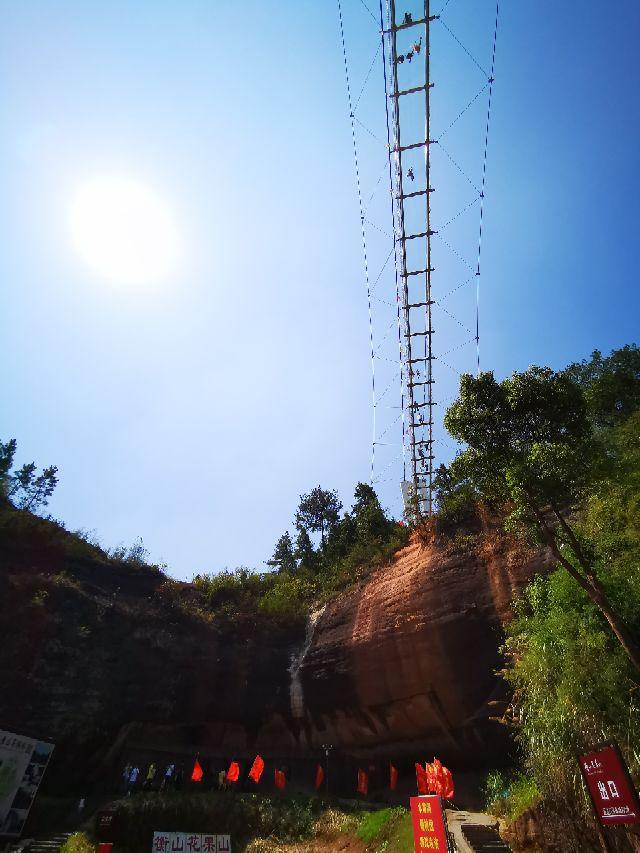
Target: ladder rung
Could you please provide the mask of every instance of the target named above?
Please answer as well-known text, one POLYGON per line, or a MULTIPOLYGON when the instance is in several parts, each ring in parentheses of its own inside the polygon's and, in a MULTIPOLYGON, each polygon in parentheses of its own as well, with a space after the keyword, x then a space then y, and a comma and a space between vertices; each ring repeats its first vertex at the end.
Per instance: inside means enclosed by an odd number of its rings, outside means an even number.
POLYGON ((414 403, 409 406, 409 409, 416 409, 423 408, 427 406, 432 405, 428 402, 423 402, 425 403, 414 403))
POLYGON ((426 307, 430 305, 435 304, 435 300, 430 300, 430 301, 418 303, 409 304, 407 305, 407 309, 422 307, 426 307))
POLYGON ((411 337, 426 336, 433 335, 435 330, 427 330, 425 331, 415 332, 407 334, 404 336, 411 338, 411 337))
POLYGON ((427 268, 423 269, 414 271, 409 271, 404 273, 403 276, 406 277, 423 274, 428 272, 432 272, 436 269, 434 268, 427 268))
POLYGON ((408 383, 409 388, 410 387, 414 387, 428 385, 434 384, 435 380, 431 379, 432 380, 428 380, 420 382, 416 382, 408 383))
MULTIPOLYGON (((417 440, 413 442, 413 444, 418 445, 434 443, 432 442, 436 439, 423 439, 421 440, 417 440)), ((433 425, 433 421, 429 421, 421 426, 426 426, 433 425)))
POLYGON ((430 140, 411 144, 406 146, 399 146, 391 149, 391 153, 396 153, 423 147, 427 145, 433 144, 437 142, 437 140, 430 140))
POLYGON ((427 231, 407 236, 404 236, 399 239, 402 241, 407 241, 413 239, 420 238, 428 236, 433 236, 439 232, 432 230, 427 231))
POLYGON ((415 197, 421 196, 435 191, 435 188, 427 188, 429 189, 414 192, 400 195, 395 197, 398 199, 402 199, 402 200, 415 197))
MULTIPOLYGON (((423 18, 418 20, 410 22, 392 26, 391 29, 383 30, 383 34, 387 34, 419 25, 427 24, 427 18, 423 18)), ((431 21, 439 19, 440 15, 429 16, 428 20, 431 21)))
POLYGON ((422 363, 430 360, 436 357, 433 356, 425 356, 417 358, 407 360, 409 364, 416 363, 422 363))
MULTIPOLYGON (((427 87, 426 85, 420 86, 401 91, 395 92, 389 95, 390 98, 394 98, 396 99, 402 96, 423 91, 425 91, 427 87)), ((434 88, 434 83, 429 83, 428 88, 434 88)))

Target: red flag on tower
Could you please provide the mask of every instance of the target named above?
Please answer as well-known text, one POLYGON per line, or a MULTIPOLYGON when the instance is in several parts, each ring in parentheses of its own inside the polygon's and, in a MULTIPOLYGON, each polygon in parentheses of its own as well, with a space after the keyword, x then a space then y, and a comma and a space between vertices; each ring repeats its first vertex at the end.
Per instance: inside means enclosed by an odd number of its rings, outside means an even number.
POLYGON ((265 766, 265 763, 261 756, 257 755, 249 772, 248 776, 257 784, 259 782, 265 766))
POLYGON ((393 764, 390 764, 390 790, 396 790, 398 778, 398 772, 396 768, 393 764))
POLYGON ((278 790, 284 790, 286 785, 286 777, 284 772, 276 768, 274 776, 275 785, 278 790))
POLYGON ((194 765, 191 776, 191 780, 195 782, 200 782, 203 777, 203 771, 198 759, 196 759, 194 765))
POLYGON ((325 776, 323 767, 319 763, 317 766, 315 778, 315 787, 318 791, 322 785, 325 776))
POLYGON ((239 765, 236 761, 232 761, 227 772, 226 779, 227 782, 237 782, 239 778, 240 770, 239 765))
POLYGON ((357 792, 363 795, 368 795, 368 776, 366 772, 362 769, 358 769, 357 782, 357 792))

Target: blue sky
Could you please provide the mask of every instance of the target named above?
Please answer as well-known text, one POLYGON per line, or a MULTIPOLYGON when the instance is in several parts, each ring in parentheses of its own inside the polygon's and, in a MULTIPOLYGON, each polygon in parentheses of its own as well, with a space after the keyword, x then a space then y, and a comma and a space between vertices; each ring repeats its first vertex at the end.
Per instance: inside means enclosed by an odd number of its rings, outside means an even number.
MULTIPOLYGON (((327 2, 172 2, 48 3, 23 0, 5 7, 0 35, 0 82, 4 110, 0 149, 2 437, 19 439, 19 459, 60 466, 60 483, 49 510, 71 528, 93 529, 107 546, 142 538, 153 559, 166 562, 176 578, 241 565, 262 568, 281 532, 291 523, 299 495, 318 484, 337 489, 347 505, 357 481, 368 480, 371 449, 369 332, 352 153, 336 5, 327 2), (182 260, 167 280, 128 288, 103 280, 86 267, 71 245, 68 223, 70 199, 79 184, 106 173, 127 176, 150 186, 173 212, 183 243, 182 260)), ((638 222, 637 141, 640 107, 635 56, 640 7, 630 0, 614 3, 605 15, 596 3, 543 4, 522 0, 501 5, 486 196, 481 293, 481 365, 501 376, 534 363, 563 364, 637 339, 639 304, 635 256, 638 222)), ((369 199, 367 236, 372 275, 377 274, 391 246, 388 185, 377 181, 385 165, 383 96, 380 61, 376 62, 356 113, 374 137, 357 125, 363 191, 369 199)), ((483 75, 439 23, 433 29, 434 127, 445 127, 483 83, 483 75)), ((460 323, 436 312, 437 352, 462 344, 438 375, 438 400, 455 395, 458 370, 473 370, 474 352, 459 333, 475 321, 475 293, 463 287, 449 306, 460 323)), ((393 384, 378 409, 378 477, 382 502, 398 515, 401 471, 398 412, 399 393, 393 384)), ((450 0, 442 18, 486 69, 495 5, 487 0, 450 0)), ((377 29, 359 0, 343 0, 352 87, 357 94, 377 48, 377 29)), ((448 151, 475 183, 479 179, 486 101, 482 96, 449 133, 448 151)), ((434 159, 434 217, 440 221, 469 202, 469 184, 443 160, 434 159)), ((380 392, 394 381, 397 335, 382 300, 374 310, 380 392)), ((478 205, 456 223, 449 240, 460 256, 474 260, 478 205)), ((458 283, 453 257, 442 248, 433 296, 458 283)), ((378 296, 396 299, 390 265, 375 288, 378 296)), ((439 457, 446 461, 453 449, 439 430, 439 457)))

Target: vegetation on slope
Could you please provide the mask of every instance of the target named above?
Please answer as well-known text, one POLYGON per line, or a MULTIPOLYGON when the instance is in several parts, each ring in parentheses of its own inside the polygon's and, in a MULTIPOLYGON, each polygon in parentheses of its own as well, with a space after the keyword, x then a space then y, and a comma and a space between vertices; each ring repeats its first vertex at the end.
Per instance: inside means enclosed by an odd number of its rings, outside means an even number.
POLYGON ((521 749, 522 772, 510 780, 495 774, 488 781, 488 797, 493 808, 511 818, 538 799, 567 803, 567 809, 581 808, 586 822, 588 810, 575 755, 607 739, 617 739, 634 776, 640 775, 640 690, 637 649, 640 636, 640 349, 629 345, 605 358, 597 351, 589 360, 558 373, 533 367, 498 384, 490 374, 462 379, 460 399, 448 410, 446 422, 453 434, 468 446, 439 477, 443 516, 471 512, 475 501, 486 500, 505 512, 511 530, 549 545, 557 560, 557 569, 548 576, 535 578, 515 606, 515 618, 507 627, 504 675, 513 687, 513 701, 506 720, 513 726, 521 749))

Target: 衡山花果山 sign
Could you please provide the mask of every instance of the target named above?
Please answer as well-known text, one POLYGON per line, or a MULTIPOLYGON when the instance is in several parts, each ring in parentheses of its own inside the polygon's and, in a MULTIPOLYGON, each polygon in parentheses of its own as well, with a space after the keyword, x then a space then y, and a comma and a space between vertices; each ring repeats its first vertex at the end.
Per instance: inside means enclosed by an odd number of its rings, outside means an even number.
POLYGON ((440 851, 446 853, 447 845, 443 813, 439 795, 429 795, 409 798, 412 818, 414 841, 414 853, 424 853, 424 851, 440 851))
POLYGON ((611 826, 636 823, 640 823, 640 802, 620 751, 615 744, 608 744, 588 754, 579 756, 580 767, 598 818, 602 826, 611 826))
POLYGON ((230 835, 201 834, 178 832, 155 832, 153 840, 152 853, 232 853, 230 835))

